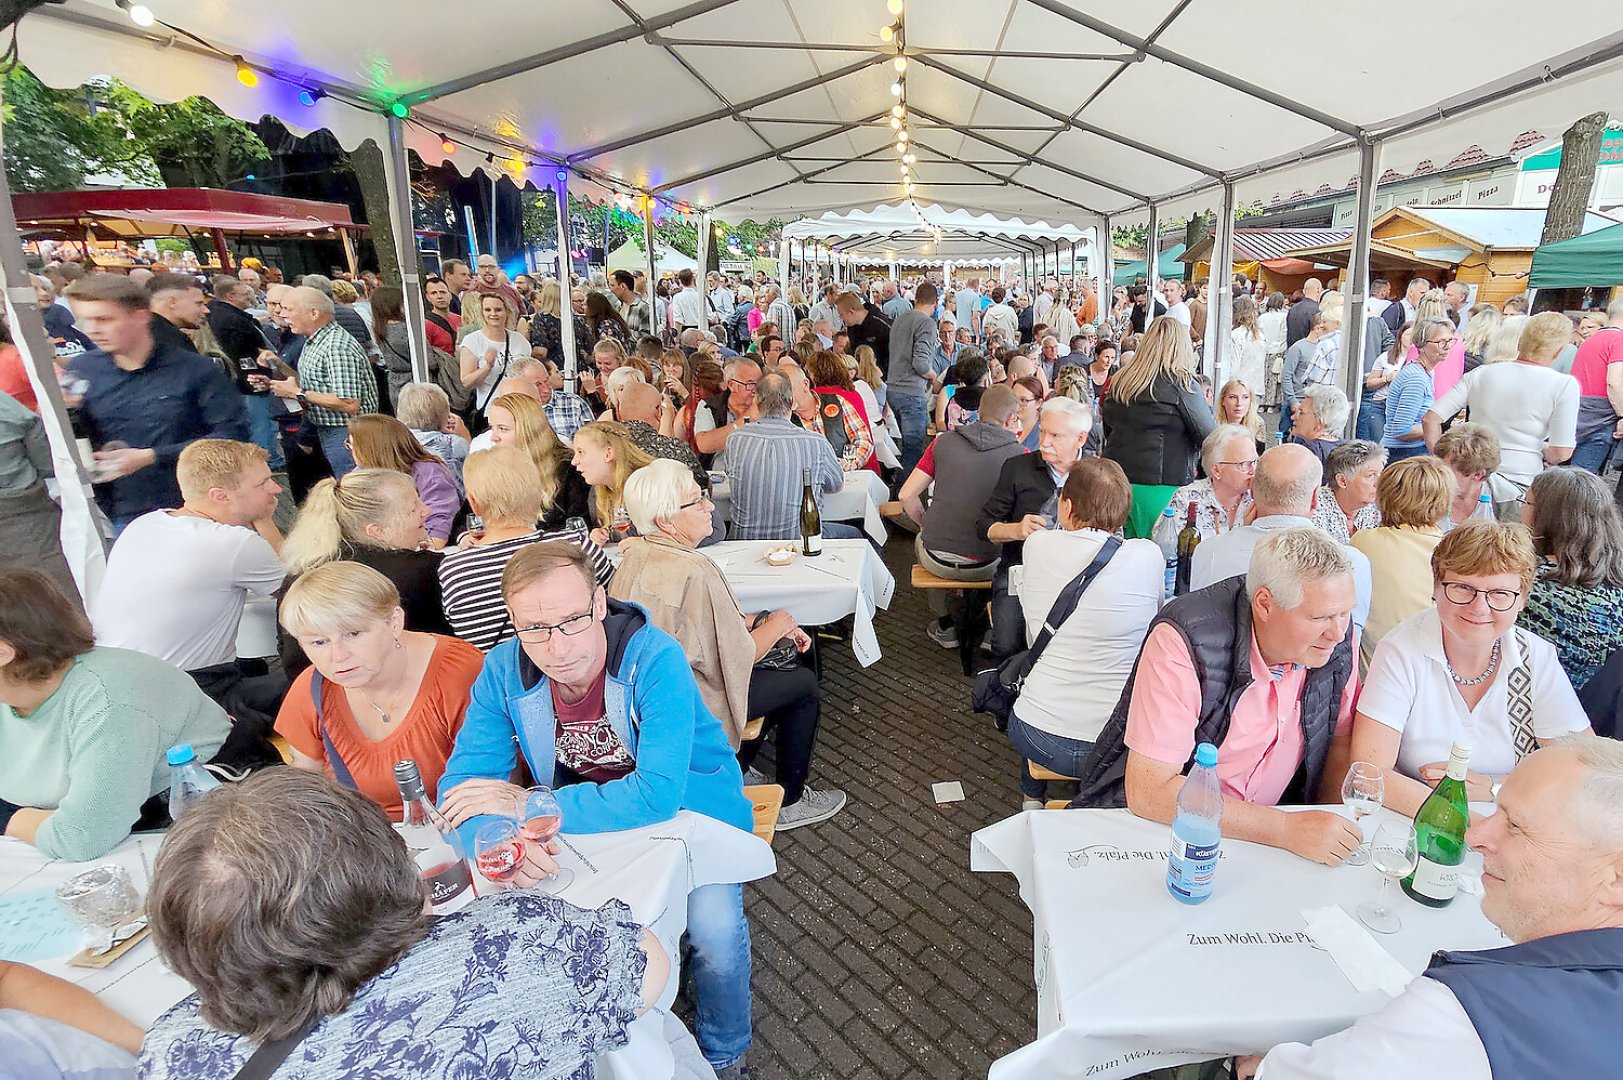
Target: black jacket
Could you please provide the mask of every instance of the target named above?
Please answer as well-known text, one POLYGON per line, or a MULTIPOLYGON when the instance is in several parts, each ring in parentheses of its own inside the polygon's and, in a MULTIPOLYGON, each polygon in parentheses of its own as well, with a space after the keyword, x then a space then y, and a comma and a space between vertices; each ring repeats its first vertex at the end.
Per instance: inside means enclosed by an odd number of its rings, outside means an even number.
MULTIPOLYGON (((873 349, 876 362, 882 373, 888 374, 891 323, 880 308, 871 303, 865 303, 866 318, 859 324, 847 324, 846 329, 849 339, 849 351, 854 355, 858 346, 867 345, 873 349)), ((784 333, 786 341, 789 335, 784 333)))
POLYGON ((1103 458, 1118 462, 1133 485, 1181 486, 1193 481, 1200 445, 1216 426, 1215 417, 1197 386, 1180 387, 1163 375, 1135 400, 1126 403, 1117 398, 1113 386, 1099 409, 1104 430, 1103 458))
MULTIPOLYGON (((1034 451, 1011 458, 1004 462, 993 490, 975 522, 975 531, 980 538, 989 542, 988 531, 993 524, 1018 522, 1027 515, 1041 513, 1045 505, 1054 498, 1057 490, 1052 474, 1038 451, 1034 451)), ((1004 568, 1020 563, 1023 557, 1023 541, 1009 541, 1002 545, 1001 564, 1004 568)))
POLYGON ((276 377, 276 372, 261 366, 258 360, 259 351, 269 348, 269 344, 257 321, 245 311, 221 300, 215 300, 210 305, 207 318, 208 325, 226 356, 234 364, 234 375, 239 391, 246 394, 263 394, 269 391, 255 391, 248 382, 248 374, 255 374, 276 377))
POLYGON ((1286 342, 1287 348, 1308 335, 1312 328, 1313 322, 1321 306, 1317 301, 1305 298, 1288 308, 1286 322, 1286 342))

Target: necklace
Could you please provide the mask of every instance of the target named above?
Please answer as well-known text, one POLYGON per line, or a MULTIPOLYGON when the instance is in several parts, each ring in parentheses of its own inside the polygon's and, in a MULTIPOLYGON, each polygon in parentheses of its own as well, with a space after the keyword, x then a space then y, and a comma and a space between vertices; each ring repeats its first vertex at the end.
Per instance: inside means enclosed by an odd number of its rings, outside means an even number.
POLYGON ((1473 687, 1481 684, 1493 676, 1499 663, 1501 654, 1501 641, 1495 640, 1487 667, 1479 676, 1471 678, 1465 678, 1459 675, 1445 657, 1445 666, 1454 682, 1459 686, 1473 687))
MULTIPOLYGON (((381 723, 386 727, 393 722, 392 709, 386 710, 375 701, 370 695, 352 691, 350 697, 361 697, 368 706, 372 708, 378 715, 381 723)), ((400 691, 396 691, 394 695, 387 699, 385 703, 393 706, 400 695, 400 691)), ((407 663, 409 669, 409 658, 402 661, 407 663)))

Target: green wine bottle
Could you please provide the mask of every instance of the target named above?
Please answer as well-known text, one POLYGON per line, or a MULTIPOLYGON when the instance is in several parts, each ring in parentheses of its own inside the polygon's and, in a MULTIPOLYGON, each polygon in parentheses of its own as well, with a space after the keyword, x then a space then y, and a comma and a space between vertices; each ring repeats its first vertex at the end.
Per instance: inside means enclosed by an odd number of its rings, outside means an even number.
POLYGON ((1459 868, 1465 853, 1465 833, 1470 821, 1466 785, 1467 769, 1471 747, 1457 740, 1452 746, 1447 773, 1422 805, 1415 818, 1417 862, 1415 870, 1401 882, 1403 891, 1419 903, 1433 907, 1445 907, 1454 899, 1457 889, 1459 868))

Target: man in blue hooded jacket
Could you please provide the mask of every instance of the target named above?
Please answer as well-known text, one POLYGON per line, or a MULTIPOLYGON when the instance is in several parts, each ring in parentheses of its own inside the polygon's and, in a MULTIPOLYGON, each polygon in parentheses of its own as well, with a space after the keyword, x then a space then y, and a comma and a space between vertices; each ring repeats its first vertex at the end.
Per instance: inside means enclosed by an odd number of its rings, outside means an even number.
MULTIPOLYGON (((517 790, 508 782, 521 754, 534 778, 555 788, 567 832, 588 833, 638 828, 668 820, 683 808, 749 831, 753 825, 752 806, 743 794, 741 772, 720 722, 706 709, 679 642, 653 625, 639 605, 608 599, 583 551, 570 543, 532 544, 510 559, 501 583, 516 635, 491 651, 475 685, 456 744, 441 781, 441 808, 470 845, 474 832, 493 815, 510 815, 517 790)), ((706 1058, 723 1078, 740 1076, 751 1033, 749 936, 739 884, 711 884, 689 894, 688 937, 692 953, 696 1038, 706 1058)), ((530 886, 557 869, 552 857, 535 845, 526 845, 526 858, 511 884, 530 886)))

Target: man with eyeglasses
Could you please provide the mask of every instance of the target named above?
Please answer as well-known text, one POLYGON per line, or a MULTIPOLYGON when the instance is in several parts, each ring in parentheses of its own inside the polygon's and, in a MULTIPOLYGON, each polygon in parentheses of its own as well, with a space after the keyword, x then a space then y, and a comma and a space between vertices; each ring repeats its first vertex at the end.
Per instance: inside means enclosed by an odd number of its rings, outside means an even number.
MULTIPOLYGON (((581 548, 565 542, 531 544, 512 557, 502 575, 502 592, 516 635, 491 650, 473 693, 440 785, 440 805, 471 851, 473 836, 484 823, 509 815, 520 789, 508 781, 521 759, 536 782, 554 787, 567 833, 602 833, 656 825, 687 809, 748 832, 753 828, 752 806, 743 793, 742 774, 722 725, 705 705, 679 642, 652 624, 644 608, 608 598, 581 548)), ((739 1077, 751 1037, 750 943, 740 884, 707 884, 689 892, 687 917, 697 1041, 708 1062, 722 1077, 739 1077)), ((529 844, 509 887, 531 887, 556 871, 558 863, 544 846, 529 844)))
MULTIPOLYGON (((1251 488, 1256 511, 1250 524, 1240 525, 1201 543, 1195 550, 1191 570, 1191 590, 1198 590, 1225 579, 1245 574, 1255 548, 1271 533, 1302 526, 1314 527, 1312 520, 1321 487, 1323 464, 1312 450, 1298 444, 1283 444, 1268 449, 1256 462, 1251 488)), ((1350 563, 1356 598, 1352 619, 1361 631, 1367 619, 1372 589, 1372 570, 1367 555, 1343 544, 1350 563)))
POLYGON ((1423 418, 1434 403, 1435 395, 1432 372, 1446 358, 1456 331, 1449 319, 1428 318, 1420 321, 1412 332, 1417 351, 1416 360, 1402 366, 1390 384, 1387 399, 1386 422, 1381 442, 1387 450, 1389 464, 1402 459, 1426 454, 1423 418))
POLYGON ((726 472, 727 444, 730 436, 756 418, 754 412, 756 388, 762 372, 761 366, 748 358, 739 358, 726 365, 724 372, 727 381, 724 390, 701 404, 694 415, 694 442, 707 469, 726 472))

